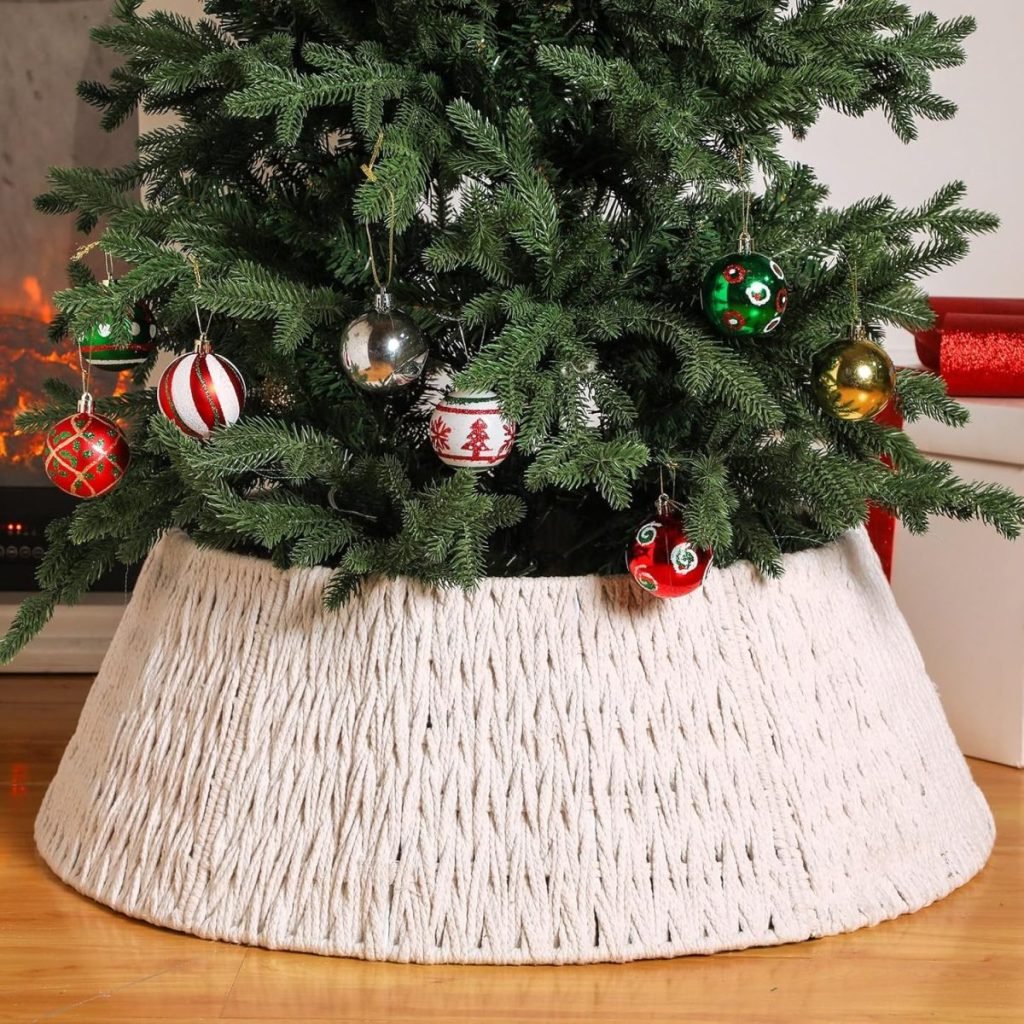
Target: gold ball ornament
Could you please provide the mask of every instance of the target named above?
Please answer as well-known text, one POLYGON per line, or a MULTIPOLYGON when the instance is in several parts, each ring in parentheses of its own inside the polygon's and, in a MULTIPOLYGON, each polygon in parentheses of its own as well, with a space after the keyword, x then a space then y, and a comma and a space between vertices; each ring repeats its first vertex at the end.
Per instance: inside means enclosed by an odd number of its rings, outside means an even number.
POLYGON ((862 329, 827 349, 814 364, 814 391, 821 405, 830 414, 843 420, 858 421, 872 418, 884 409, 892 397, 895 387, 895 371, 891 359, 882 347, 870 339, 862 329))

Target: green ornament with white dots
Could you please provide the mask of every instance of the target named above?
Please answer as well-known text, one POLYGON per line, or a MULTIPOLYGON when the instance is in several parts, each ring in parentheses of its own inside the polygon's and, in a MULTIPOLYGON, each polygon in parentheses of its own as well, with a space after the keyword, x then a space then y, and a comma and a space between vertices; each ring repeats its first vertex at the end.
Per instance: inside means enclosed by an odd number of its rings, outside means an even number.
POLYGON ((701 290, 702 307, 711 325, 721 334, 746 336, 772 334, 781 323, 788 304, 788 292, 783 271, 775 259, 755 252, 734 252, 715 262, 706 273, 701 290))

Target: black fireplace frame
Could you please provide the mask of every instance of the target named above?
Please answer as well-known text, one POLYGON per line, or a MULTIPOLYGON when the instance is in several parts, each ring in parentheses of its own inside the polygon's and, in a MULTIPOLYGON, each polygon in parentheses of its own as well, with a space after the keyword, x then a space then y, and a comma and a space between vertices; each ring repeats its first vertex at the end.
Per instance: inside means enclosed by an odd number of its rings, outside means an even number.
MULTIPOLYGON (((0 592, 31 592, 39 590, 34 576, 46 549, 45 529, 53 520, 70 514, 80 501, 48 485, 37 486, 0 484, 0 592)), ((122 591, 126 586, 126 575, 123 568, 117 568, 104 576, 92 589, 109 592, 122 591)), ((137 568, 132 567, 127 576, 127 586, 131 587, 137 574, 137 568)))

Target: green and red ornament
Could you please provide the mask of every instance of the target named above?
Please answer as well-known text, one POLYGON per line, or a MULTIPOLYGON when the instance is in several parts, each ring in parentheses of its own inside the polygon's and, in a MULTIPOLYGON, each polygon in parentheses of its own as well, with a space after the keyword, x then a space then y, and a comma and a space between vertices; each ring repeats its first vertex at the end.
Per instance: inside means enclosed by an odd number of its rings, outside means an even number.
POLYGON ((722 334, 746 336, 771 334, 779 327, 787 308, 789 294, 782 269, 773 258, 751 251, 730 253, 713 264, 706 274, 701 289, 702 308, 711 325, 722 334))
POLYGON ((435 408, 429 424, 429 435, 432 447, 440 460, 448 466, 481 471, 491 469, 505 460, 513 448, 517 427, 505 417, 498 396, 492 392, 455 390, 442 398, 435 408))
POLYGON ((48 433, 45 443, 44 468, 49 479, 61 490, 77 498, 90 499, 102 496, 115 489, 122 481, 130 463, 130 449, 122 432, 115 422, 93 412, 93 397, 86 391, 79 402, 77 412, 59 421, 48 433))
MULTIPOLYGON (((135 303, 131 317, 125 316, 117 332, 111 324, 97 324, 85 332, 78 340, 82 359, 92 367, 117 373, 146 362, 155 350, 157 329, 154 316, 146 303, 135 303)), ((102 283, 109 285, 112 281, 108 279, 102 283)))
POLYGON ((713 550, 696 545, 688 536, 677 506, 667 495, 661 495, 657 501, 655 516, 644 522, 635 532, 626 555, 627 569, 638 586, 653 596, 664 599, 686 596, 702 585, 713 563, 713 550))

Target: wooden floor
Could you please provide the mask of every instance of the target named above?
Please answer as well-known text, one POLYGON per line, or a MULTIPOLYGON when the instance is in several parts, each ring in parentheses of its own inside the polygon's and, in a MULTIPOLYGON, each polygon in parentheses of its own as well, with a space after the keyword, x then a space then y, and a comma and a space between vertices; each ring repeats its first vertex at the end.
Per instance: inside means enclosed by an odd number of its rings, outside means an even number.
POLYGON ((971 764, 994 809, 1000 830, 996 851, 985 872, 951 897, 917 914, 845 936, 757 951, 626 965, 549 968, 430 967, 375 964, 249 949, 194 939, 124 918, 76 894, 53 877, 34 852, 31 821, 71 732, 90 681, 85 677, 0 677, 0 1020, 152 1024, 159 1022, 257 1021, 266 1024, 300 1021, 525 1024, 529 1022, 751 1022, 757 1024, 837 1024, 841 1022, 1024 1022, 1024 773, 980 762, 971 764))

